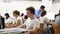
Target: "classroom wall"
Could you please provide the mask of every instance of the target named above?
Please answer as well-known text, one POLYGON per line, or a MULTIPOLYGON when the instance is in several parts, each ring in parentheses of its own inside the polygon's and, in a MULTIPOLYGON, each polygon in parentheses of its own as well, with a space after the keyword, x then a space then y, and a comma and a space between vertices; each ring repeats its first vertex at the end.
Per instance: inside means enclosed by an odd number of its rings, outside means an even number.
POLYGON ((60 9, 60 3, 53 3, 52 5, 54 6, 52 7, 55 13, 58 13, 60 9))
POLYGON ((12 18, 14 16, 12 15, 14 10, 17 10, 21 12, 19 13, 23 13, 26 14, 26 10, 25 9, 30 6, 36 7, 35 8, 36 10, 40 8, 41 5, 43 5, 47 8, 45 9, 48 13, 47 12, 47 17, 50 19, 54 19, 54 15, 53 17, 54 13, 53 11, 52 13, 52 0, 48 1, 50 0, 43 0, 42 2, 38 1, 11 1, 10 3, 6 3, 2 1, 0 1, 0 12, 3 17, 5 13, 9 13, 12 18), (52 16, 52 17, 51 18, 51 16, 52 16))
POLYGON ((50 17, 47 17, 54 20, 55 18, 55 14, 58 14, 60 9, 60 3, 52 3, 52 12, 47 15, 50 15, 50 17))
POLYGON ((32 6, 36 8, 36 9, 40 7, 41 2, 35 2, 37 1, 32 2, 28 1, 13 1, 9 3, 0 2, 0 7, 1 15, 2 15, 7 12, 12 16, 12 12, 15 10, 21 11, 19 12, 22 13, 26 14, 26 10, 25 9, 30 6, 32 6))

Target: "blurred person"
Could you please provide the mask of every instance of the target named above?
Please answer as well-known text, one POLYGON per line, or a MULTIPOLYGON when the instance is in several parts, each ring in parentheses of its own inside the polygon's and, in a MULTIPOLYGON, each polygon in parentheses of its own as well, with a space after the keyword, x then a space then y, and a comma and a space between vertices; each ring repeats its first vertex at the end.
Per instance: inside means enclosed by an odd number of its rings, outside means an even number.
POLYGON ((24 13, 21 14, 21 15, 23 23, 24 23, 24 13))
POLYGON ((55 20, 56 25, 59 26, 60 26, 60 13, 59 13, 55 20))
POLYGON ((35 17, 39 19, 41 15, 42 12, 44 11, 45 7, 46 6, 42 5, 39 10, 35 11, 35 17))
POLYGON ((47 24, 49 21, 47 17, 46 18, 46 13, 48 13, 44 10, 41 14, 41 17, 39 19, 41 24, 42 22, 44 25, 44 32, 48 33, 47 24))
POLYGON ((21 14, 22 20, 24 17, 24 13, 21 14))
POLYGON ((46 13, 48 13, 44 10, 41 14, 41 17, 39 19, 41 23, 45 23, 49 22, 48 18, 46 17, 46 13))
POLYGON ((34 17, 35 11, 34 7, 28 7, 27 9, 26 7, 27 15, 27 16, 30 18, 26 20, 25 23, 20 26, 20 28, 24 28, 30 31, 30 34, 37 34, 37 31, 39 27, 39 23, 38 19, 37 19, 34 17))
POLYGON ((28 16, 26 15, 25 14, 24 19, 28 19, 28 16))
POLYGON ((23 24, 22 19, 21 15, 20 17, 20 12, 16 10, 14 12, 13 10, 13 15, 16 19, 14 24, 11 26, 15 27, 19 27, 18 26, 23 24))
POLYGON ((28 16, 26 14, 24 17, 24 21, 22 22, 25 22, 28 18, 28 16))
POLYGON ((5 27, 5 21, 4 23, 5 20, 3 19, 5 18, 0 15, 0 29, 4 29, 5 27))
POLYGON ((5 24, 10 24, 12 21, 12 19, 8 13, 5 13, 5 24))
POLYGON ((22 18, 24 15, 24 13, 22 13, 21 16, 22 18))
POLYGON ((47 34, 52 33, 50 34, 54 34, 54 30, 50 22, 49 23, 49 19, 46 17, 46 13, 48 13, 44 10, 41 14, 40 20, 41 21, 39 22, 44 24, 44 32, 47 34))
POLYGON ((60 13, 60 9, 58 14, 55 14, 55 19, 60 13))
POLYGON ((16 10, 13 11, 13 16, 15 17, 15 21, 14 19, 13 24, 8 25, 7 29, 8 28, 11 28, 18 27, 20 27, 18 26, 23 24, 22 19, 21 15, 20 17, 20 12, 16 10))
POLYGON ((10 26, 13 22, 13 20, 8 13, 5 13, 5 27, 7 28, 11 27, 10 26))

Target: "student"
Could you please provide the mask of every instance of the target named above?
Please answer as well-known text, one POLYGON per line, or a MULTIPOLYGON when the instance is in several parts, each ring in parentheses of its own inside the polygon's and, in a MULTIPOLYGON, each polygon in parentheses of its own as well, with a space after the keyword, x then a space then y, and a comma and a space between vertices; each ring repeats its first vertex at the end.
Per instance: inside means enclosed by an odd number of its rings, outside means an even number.
POLYGON ((21 14, 22 20, 24 17, 24 13, 21 14))
POLYGON ((4 29, 5 27, 5 21, 4 23, 5 20, 3 19, 5 18, 0 15, 0 29, 4 29))
POLYGON ((7 12, 6 14, 5 12, 5 24, 9 24, 12 23, 13 20, 12 19, 7 12))
POLYGON ((23 23, 24 23, 24 13, 21 14, 21 15, 23 23))
POLYGON ((24 13, 22 13, 21 16, 22 18, 24 15, 24 13))
POLYGON ((23 19, 23 24, 28 18, 28 16, 26 14, 23 19))
POLYGON ((55 19, 60 13, 60 9, 58 14, 55 14, 55 19))
POLYGON ((48 18, 46 16, 46 11, 45 10, 41 13, 41 17, 39 18, 41 23, 45 23, 49 22, 48 18))
POLYGON ((16 10, 14 11, 13 12, 13 16, 17 19, 14 20, 12 24, 7 25, 7 28, 19 27, 19 25, 23 24, 22 19, 22 17, 20 17, 20 12, 16 10))
POLYGON ((13 15, 16 19, 14 25, 13 23, 12 27, 17 27, 22 24, 23 24, 22 19, 21 15, 20 17, 20 12, 16 10, 14 12, 13 10, 13 15))
POLYGON ((59 26, 60 26, 60 15, 59 13, 55 20, 56 25, 59 26))
POLYGON ((39 19, 41 15, 42 11, 43 12, 45 8, 46 7, 42 5, 39 10, 35 11, 35 17, 39 19))
POLYGON ((46 11, 45 10, 41 13, 41 17, 39 19, 41 24, 42 22, 44 25, 44 32, 47 33, 48 33, 48 31, 47 27, 48 29, 47 25, 49 22, 48 18, 46 16, 46 11))
POLYGON ((24 19, 28 19, 28 16, 26 15, 25 14, 24 19))
POLYGON ((30 31, 30 34, 37 34, 37 31, 39 27, 39 21, 35 18, 34 17, 35 11, 34 7, 28 7, 27 9, 26 7, 27 15, 27 16, 30 18, 26 20, 24 24, 20 26, 20 28, 24 28, 30 31))
POLYGON ((40 19, 39 17, 40 23, 43 23, 44 25, 44 29, 46 27, 49 21, 47 17, 46 16, 46 12, 45 9, 42 13, 40 19))

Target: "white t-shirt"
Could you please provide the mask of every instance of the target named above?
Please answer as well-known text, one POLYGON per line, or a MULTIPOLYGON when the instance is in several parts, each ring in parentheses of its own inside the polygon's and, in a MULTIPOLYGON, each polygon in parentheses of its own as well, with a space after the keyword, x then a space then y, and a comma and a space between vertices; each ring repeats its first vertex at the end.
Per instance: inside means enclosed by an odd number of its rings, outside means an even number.
POLYGON ((7 18, 9 19, 5 19, 5 23, 12 23, 13 21, 11 17, 7 18))
POLYGON ((38 20, 35 18, 34 19, 30 20, 32 19, 27 19, 25 23, 23 24, 25 25, 27 30, 29 30, 33 28, 34 26, 34 25, 38 28, 39 28, 39 24, 40 25, 38 20))
POLYGON ((56 25, 60 26, 60 15, 56 17, 55 21, 56 25))
POLYGON ((41 23, 45 23, 45 24, 50 21, 48 19, 46 16, 44 16, 39 18, 40 22, 41 23))
POLYGON ((39 18, 40 22, 40 23, 44 23, 44 28, 47 27, 47 23, 49 22, 48 18, 45 16, 39 18))

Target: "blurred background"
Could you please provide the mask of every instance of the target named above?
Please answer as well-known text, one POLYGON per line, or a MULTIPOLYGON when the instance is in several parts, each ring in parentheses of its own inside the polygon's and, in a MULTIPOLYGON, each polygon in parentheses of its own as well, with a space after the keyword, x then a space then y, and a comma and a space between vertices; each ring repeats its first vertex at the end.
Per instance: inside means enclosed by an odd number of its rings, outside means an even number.
POLYGON ((12 14, 14 10, 17 10, 21 12, 19 13, 23 13, 26 14, 26 10, 25 9, 30 6, 36 7, 35 8, 36 10, 40 8, 41 5, 43 5, 47 8, 44 9, 48 12, 46 16, 48 17, 48 19, 54 20, 54 15, 58 13, 60 8, 60 0, 0 0, 0 14, 4 17, 5 12, 6 13, 9 13, 12 18, 14 16, 12 14))

